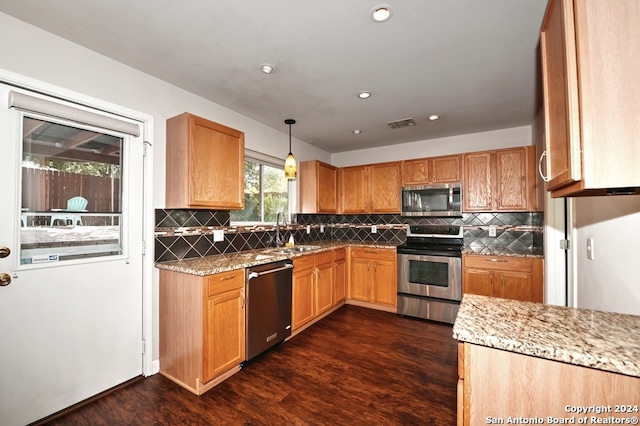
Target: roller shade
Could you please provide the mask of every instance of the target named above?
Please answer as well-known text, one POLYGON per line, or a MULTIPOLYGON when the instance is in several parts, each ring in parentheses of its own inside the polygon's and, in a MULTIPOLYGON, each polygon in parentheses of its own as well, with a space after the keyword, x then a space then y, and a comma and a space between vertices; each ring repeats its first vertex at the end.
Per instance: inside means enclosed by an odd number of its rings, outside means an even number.
POLYGON ((245 148, 245 157, 248 159, 252 159, 258 162, 276 167, 276 168, 280 168, 284 167, 285 160, 280 158, 275 157, 270 155, 248 149, 245 148))
POLYGON ((25 111, 44 114, 55 117, 94 126, 135 136, 140 136, 140 125, 135 123, 104 115, 99 114, 52 101, 18 92, 12 91, 9 94, 9 108, 14 108, 25 111))

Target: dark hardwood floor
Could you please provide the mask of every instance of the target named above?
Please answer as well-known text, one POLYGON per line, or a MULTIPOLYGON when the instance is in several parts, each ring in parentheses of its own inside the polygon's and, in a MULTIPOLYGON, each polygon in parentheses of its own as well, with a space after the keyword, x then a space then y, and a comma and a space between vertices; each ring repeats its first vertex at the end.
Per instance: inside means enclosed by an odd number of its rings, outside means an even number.
POLYGON ((160 375, 151 376, 118 390, 49 423, 53 425, 365 425, 456 425, 457 348, 449 325, 402 317, 389 313, 352 306, 344 306, 297 336, 261 356, 226 381, 201 396, 194 395, 160 375))

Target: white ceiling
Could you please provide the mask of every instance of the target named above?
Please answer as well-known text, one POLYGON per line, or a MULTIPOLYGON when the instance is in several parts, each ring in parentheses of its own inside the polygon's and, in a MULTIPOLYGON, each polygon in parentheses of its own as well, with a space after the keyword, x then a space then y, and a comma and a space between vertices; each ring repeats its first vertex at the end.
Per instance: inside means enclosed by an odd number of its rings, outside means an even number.
POLYGON ((538 52, 539 30, 547 0, 277 0, 107 0, 0 0, 1 11, 180 87, 283 132, 289 132, 283 120, 290 117, 298 121, 292 128, 293 136, 332 153, 532 124, 539 100, 538 52), (380 3, 390 5, 394 16, 386 23, 372 23, 369 12, 380 3), (411 117, 417 125, 393 130, 385 123, 411 117), (268 76, 258 70, 262 63, 274 64, 276 72, 268 76), (366 89, 374 94, 367 100, 357 99, 356 94, 366 89), (439 121, 426 120, 430 114, 440 114, 439 121), (363 130, 358 136, 351 132, 356 128, 363 130))

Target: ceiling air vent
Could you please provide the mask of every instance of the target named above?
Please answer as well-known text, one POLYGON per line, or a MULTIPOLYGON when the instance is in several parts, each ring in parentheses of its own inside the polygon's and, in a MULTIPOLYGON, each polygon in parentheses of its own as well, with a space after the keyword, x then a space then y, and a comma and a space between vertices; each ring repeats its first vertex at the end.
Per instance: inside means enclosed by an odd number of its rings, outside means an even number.
POLYGON ((389 122, 386 124, 393 129, 401 128, 406 127, 413 126, 417 125, 413 118, 405 118, 407 119, 403 119, 389 122))

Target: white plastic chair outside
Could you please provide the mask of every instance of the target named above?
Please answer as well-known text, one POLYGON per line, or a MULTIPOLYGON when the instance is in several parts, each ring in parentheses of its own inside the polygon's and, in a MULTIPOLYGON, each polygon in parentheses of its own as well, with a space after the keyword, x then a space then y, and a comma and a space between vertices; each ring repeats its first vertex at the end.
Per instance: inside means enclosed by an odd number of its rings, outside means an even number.
POLYGON ((86 208, 88 204, 88 200, 84 198, 79 196, 71 197, 67 202, 67 208, 60 212, 52 213, 50 222, 50 226, 53 227, 55 220, 63 221, 66 226, 67 221, 71 221, 73 228, 78 224, 83 225, 81 218, 81 215, 75 214, 70 214, 73 212, 87 212, 86 208))

